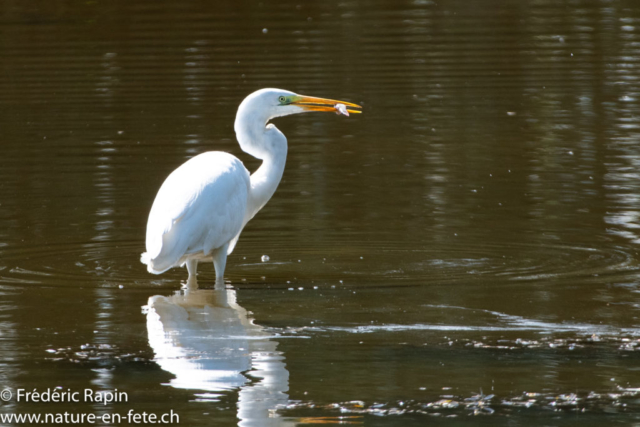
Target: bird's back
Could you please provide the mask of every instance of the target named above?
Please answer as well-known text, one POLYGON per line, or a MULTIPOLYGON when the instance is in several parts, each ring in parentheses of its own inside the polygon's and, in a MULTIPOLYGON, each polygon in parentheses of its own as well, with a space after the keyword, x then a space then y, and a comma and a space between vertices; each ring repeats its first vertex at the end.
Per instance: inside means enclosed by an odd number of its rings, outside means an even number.
POLYGON ((214 250, 235 238, 240 232, 244 224, 250 181, 250 175, 240 160, 230 154, 222 152, 207 152, 190 159, 170 174, 161 187, 152 206, 147 225, 146 246, 147 252, 142 255, 142 262, 147 264, 150 272, 160 273, 185 262, 187 254, 205 259, 214 250))

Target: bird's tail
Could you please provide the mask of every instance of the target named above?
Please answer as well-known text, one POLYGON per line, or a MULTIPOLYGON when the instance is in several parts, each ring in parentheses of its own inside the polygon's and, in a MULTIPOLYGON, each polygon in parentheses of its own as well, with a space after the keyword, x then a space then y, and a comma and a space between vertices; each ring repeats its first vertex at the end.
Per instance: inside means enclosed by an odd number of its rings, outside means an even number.
POLYGON ((149 273, 158 274, 160 274, 166 270, 159 271, 154 268, 154 264, 153 261, 150 256, 147 252, 141 254, 140 262, 146 265, 147 265, 147 269, 149 273))
POLYGON ((149 265, 149 264, 151 261, 149 254, 146 252, 145 252, 141 254, 141 258, 140 259, 141 263, 146 264, 144 265, 149 265))

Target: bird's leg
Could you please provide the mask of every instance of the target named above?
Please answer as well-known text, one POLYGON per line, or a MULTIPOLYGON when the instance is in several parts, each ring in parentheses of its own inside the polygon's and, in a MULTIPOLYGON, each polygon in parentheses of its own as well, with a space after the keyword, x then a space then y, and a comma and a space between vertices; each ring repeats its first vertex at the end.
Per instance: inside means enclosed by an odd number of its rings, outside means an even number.
POLYGON ((193 259, 188 259, 186 263, 188 272, 188 283, 195 283, 197 279, 196 280, 197 272, 197 267, 198 261, 199 260, 191 258, 193 259))
POLYGON ((224 284, 224 271, 226 266, 228 242, 221 247, 216 250, 213 255, 213 261, 216 274, 216 284, 224 284))

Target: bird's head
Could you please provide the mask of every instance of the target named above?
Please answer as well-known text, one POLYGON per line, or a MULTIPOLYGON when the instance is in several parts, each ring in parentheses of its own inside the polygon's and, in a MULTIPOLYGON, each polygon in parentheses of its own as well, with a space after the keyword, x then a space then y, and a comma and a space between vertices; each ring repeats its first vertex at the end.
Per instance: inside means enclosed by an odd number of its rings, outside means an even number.
POLYGON ((334 112, 339 114, 354 113, 360 113, 361 106, 348 102, 307 96, 280 89, 266 88, 252 93, 243 100, 238 109, 234 127, 242 149, 258 158, 263 158, 263 151, 265 147, 260 146, 261 139, 258 133, 263 132, 268 121, 274 118, 306 112, 334 112), (336 104, 343 104, 337 109, 336 104))
POLYGON ((245 98, 239 107, 237 119, 242 115, 248 116, 265 124, 269 120, 278 117, 295 114, 315 111, 338 112, 335 107, 338 104, 343 104, 348 112, 353 113, 360 113, 361 106, 351 103, 343 101, 300 95, 290 91, 279 89, 268 88, 256 91, 245 98))

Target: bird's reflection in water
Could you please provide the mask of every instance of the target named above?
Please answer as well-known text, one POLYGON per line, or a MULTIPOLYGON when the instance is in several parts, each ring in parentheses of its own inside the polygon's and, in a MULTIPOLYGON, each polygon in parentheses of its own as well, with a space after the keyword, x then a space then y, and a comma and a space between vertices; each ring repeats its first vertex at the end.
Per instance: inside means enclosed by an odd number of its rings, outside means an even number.
POLYGON ((162 369, 176 376, 167 384, 176 388, 199 390, 205 392, 197 395, 200 400, 215 400, 222 391, 239 389, 238 416, 240 426, 257 426, 284 425, 283 419, 273 418, 275 406, 288 403, 288 380, 289 374, 285 367, 283 355, 276 350, 277 342, 268 339, 268 335, 261 326, 253 324, 245 309, 237 304, 235 290, 225 289, 224 284, 217 284, 215 289, 198 289, 197 283, 191 281, 187 287, 171 296, 153 296, 149 298, 147 316, 149 342, 155 353, 155 360, 162 369))

